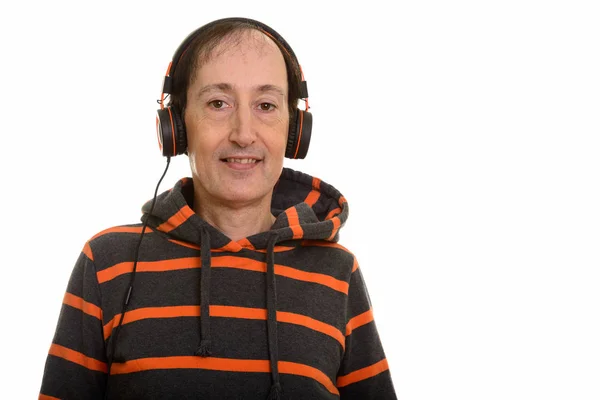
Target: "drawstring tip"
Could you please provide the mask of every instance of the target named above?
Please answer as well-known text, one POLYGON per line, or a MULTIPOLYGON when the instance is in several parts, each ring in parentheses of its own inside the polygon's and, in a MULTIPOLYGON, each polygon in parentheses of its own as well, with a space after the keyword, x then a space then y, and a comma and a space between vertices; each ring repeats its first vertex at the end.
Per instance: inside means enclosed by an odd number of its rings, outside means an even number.
POLYGON ((281 385, 278 383, 276 383, 271 386, 271 389, 268 397, 267 400, 280 400, 282 392, 281 385))
POLYGON ((201 342, 199 348, 195 351, 195 355, 198 356, 203 357, 207 357, 211 355, 211 349, 210 351, 211 341, 209 340, 201 340, 201 342))

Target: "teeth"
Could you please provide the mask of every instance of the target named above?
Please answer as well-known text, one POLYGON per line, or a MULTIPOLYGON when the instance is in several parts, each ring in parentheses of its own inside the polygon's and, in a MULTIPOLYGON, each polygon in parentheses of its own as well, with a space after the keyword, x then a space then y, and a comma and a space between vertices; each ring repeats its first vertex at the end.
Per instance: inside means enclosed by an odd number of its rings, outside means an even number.
POLYGON ((227 158, 226 161, 229 162, 246 164, 249 163, 255 163, 258 161, 255 159, 243 159, 227 158))

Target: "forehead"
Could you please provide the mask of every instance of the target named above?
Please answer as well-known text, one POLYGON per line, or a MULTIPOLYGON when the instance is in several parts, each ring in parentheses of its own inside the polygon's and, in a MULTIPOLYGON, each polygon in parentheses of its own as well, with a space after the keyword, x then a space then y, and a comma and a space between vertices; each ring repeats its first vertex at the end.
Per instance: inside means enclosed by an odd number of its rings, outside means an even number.
MULTIPOLYGON (((237 52, 242 52, 252 50, 257 52, 262 55, 277 54, 282 54, 278 46, 271 38, 261 31, 254 29, 245 29, 232 32, 219 40, 204 53, 204 63, 209 62, 214 58, 218 58, 228 53, 237 52)), ((200 60, 200 65, 203 64, 202 60, 200 60)))
POLYGON ((234 79, 244 77, 251 80, 262 79, 271 81, 262 83, 281 83, 282 78, 287 83, 287 71, 284 57, 279 47, 270 37, 255 29, 247 29, 233 32, 221 39, 214 45, 199 54, 197 58, 195 71, 192 76, 192 84, 199 79, 203 81, 217 79, 234 79))

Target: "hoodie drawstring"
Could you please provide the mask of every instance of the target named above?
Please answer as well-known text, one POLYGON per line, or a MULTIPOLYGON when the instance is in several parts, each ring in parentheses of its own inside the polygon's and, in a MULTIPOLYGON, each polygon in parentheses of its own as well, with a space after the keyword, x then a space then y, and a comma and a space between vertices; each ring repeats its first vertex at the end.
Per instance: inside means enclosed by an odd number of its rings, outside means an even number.
POLYGON ((210 235, 208 230, 206 227, 202 227, 201 232, 201 280, 200 285, 201 307, 200 317, 201 321, 201 339, 199 347, 195 352, 195 355, 202 357, 206 357, 211 355, 210 324, 210 286, 211 264, 211 256, 210 235))
MULTIPOLYGON (((276 279, 274 269, 274 248, 279 238, 278 234, 274 234, 269 237, 267 245, 266 299, 267 307, 267 328, 269 357, 272 381, 272 385, 267 400, 280 400, 283 391, 279 380, 278 361, 277 322, 277 312, 276 279)), ((196 356, 206 357, 211 355, 210 322, 210 287, 211 259, 210 236, 207 228, 203 227, 201 231, 201 279, 200 286, 201 296, 201 310, 200 315, 201 321, 201 338, 200 345, 195 352, 196 356)))
POLYGON ((277 322, 277 309, 276 282, 274 270, 274 248, 279 238, 277 234, 273 234, 268 240, 267 249, 266 299, 267 303, 267 318, 268 344, 270 364, 272 379, 272 385, 267 400, 279 400, 282 393, 281 385, 279 380, 278 361, 277 322))

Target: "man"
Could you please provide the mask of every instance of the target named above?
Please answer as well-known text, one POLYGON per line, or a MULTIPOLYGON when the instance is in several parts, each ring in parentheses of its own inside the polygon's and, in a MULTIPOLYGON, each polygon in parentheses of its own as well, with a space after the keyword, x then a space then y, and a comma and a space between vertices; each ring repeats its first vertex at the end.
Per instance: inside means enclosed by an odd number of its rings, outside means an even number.
POLYGON ((378 336, 366 287, 355 257, 336 241, 349 213, 346 200, 334 187, 303 173, 283 168, 283 157, 303 158, 307 151, 312 115, 297 108, 298 99, 308 97, 300 68, 292 49, 275 31, 260 22, 238 18, 214 21, 191 34, 180 46, 167 73, 157 123, 159 141, 165 157, 188 153, 192 178, 186 178, 142 207, 144 223, 107 229, 92 237, 85 245, 72 273, 47 361, 41 388, 40 399, 168 399, 282 399, 396 399, 385 355, 378 336), (165 93, 170 96, 168 108, 164 106, 165 93))

